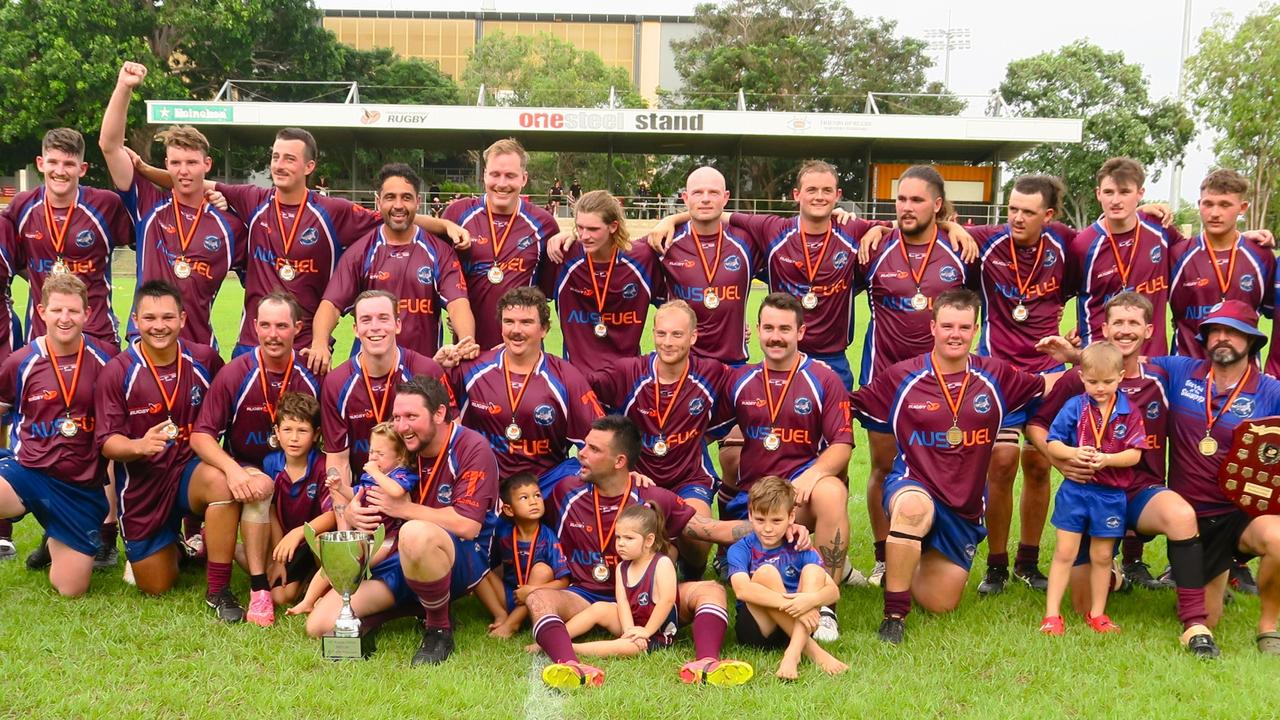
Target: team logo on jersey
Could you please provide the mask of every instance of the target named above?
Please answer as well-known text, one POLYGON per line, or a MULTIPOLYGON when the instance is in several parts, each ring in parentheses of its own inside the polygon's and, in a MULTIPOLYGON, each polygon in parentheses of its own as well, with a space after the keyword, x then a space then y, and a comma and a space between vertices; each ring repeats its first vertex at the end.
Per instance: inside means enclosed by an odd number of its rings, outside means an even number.
POLYGON ((190 393, 190 404, 193 406, 198 406, 202 403, 203 396, 201 388, 197 386, 192 386, 190 393))
POLYGON ((218 252, 221 246, 221 240, 218 236, 210 235, 204 238, 203 245, 208 252, 218 252))
POLYGON ((445 483, 439 486, 436 494, 437 500, 440 504, 445 505, 451 504, 452 498, 452 488, 451 484, 445 483))
POLYGON ((300 237, 300 242, 304 245, 308 246, 313 245, 319 240, 319 233, 317 229, 313 227, 309 228, 306 228, 302 233, 300 237))
POLYGON ((725 258, 722 264, 725 269, 731 272, 737 272, 742 266, 742 262, 740 257, 735 254, 725 258))
POLYGON ((1042 261, 1042 267, 1047 268, 1052 267, 1057 261, 1057 257, 1056 252, 1052 249, 1046 248, 1043 260, 1042 261))
POLYGON ((319 488, 319 483, 311 483, 307 485, 306 490, 307 497, 312 500, 313 500, 317 497, 319 488))
POLYGON ((1152 263, 1160 263, 1162 256, 1162 251, 1161 247, 1157 245, 1158 246, 1153 247, 1150 253, 1150 259, 1152 263))
POLYGON ((1157 419, 1160 413, 1160 404, 1156 401, 1150 401, 1145 408, 1145 415, 1147 419, 1152 420, 1157 419))
POLYGON ((946 265, 941 268, 939 275, 940 279, 945 282, 955 282, 959 277, 958 271, 954 266, 946 265))
POLYGON ((784 575, 789 578, 793 578, 797 576, 798 571, 794 565, 788 565, 784 571, 784 575))
POLYGON ((634 299, 638 294, 638 286, 634 283, 627 283, 622 290, 623 297, 627 299, 634 299))
POLYGON ((1117 515, 1112 515, 1107 517, 1104 522, 1107 528, 1112 529, 1116 529, 1120 527, 1122 523, 1121 519, 1117 515))
POLYGON ((834 254, 833 259, 833 264, 836 269, 843 269, 848 261, 848 253, 842 250, 834 254))
POLYGON ((986 393, 980 393, 974 398, 973 405, 973 409, 980 414, 987 414, 992 408, 990 395, 986 393))
POLYGON ((534 237, 531 235, 527 235, 519 240, 516 244, 517 250, 522 251, 526 249, 532 245, 534 241, 534 237))
POLYGON ((976 545, 972 544, 967 544, 964 550, 965 554, 968 559, 972 560, 976 554, 976 545))
POLYGON ((92 231, 88 230, 83 230, 76 235, 75 241, 77 246, 81 248, 88 248, 92 246, 94 241, 94 236, 92 231))
POLYGON ((801 397, 794 400, 793 407, 795 412, 800 415, 807 415, 811 413, 812 409, 812 404, 809 398, 805 397, 801 397))
POLYGON ((642 592, 637 596, 636 601, 637 605, 641 607, 650 605, 650 594, 646 592, 642 592))
POLYGON ((1231 405, 1231 412, 1239 417, 1245 418, 1253 415, 1254 405, 1253 398, 1244 397, 1240 397, 1231 405))
POLYGON ((555 421, 555 414, 551 405, 547 404, 543 404, 536 407, 534 411, 534 419, 537 424, 544 426, 550 426, 555 421))
POLYGON ((429 265, 424 265, 419 268, 417 272, 417 278, 419 282, 425 285, 431 285, 434 279, 434 273, 433 268, 429 265))
POLYGON ((696 416, 702 413, 705 408, 705 403, 703 399, 704 398, 696 397, 691 399, 688 405, 688 411, 691 416, 696 416))
POLYGON ((1241 277, 1239 284, 1241 289, 1245 292, 1252 292, 1255 285, 1254 276, 1250 274, 1246 274, 1241 277))
POLYGON ((1127 433, 1127 425, 1123 423, 1117 423, 1113 428, 1113 437, 1117 439, 1123 439, 1127 433))

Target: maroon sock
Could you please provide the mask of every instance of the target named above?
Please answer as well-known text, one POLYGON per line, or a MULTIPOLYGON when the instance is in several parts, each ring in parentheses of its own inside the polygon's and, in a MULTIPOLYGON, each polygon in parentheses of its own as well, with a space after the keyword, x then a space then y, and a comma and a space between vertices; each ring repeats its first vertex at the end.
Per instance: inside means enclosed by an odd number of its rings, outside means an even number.
POLYGON ((115 547, 118 534, 118 527, 116 523, 113 522, 109 523, 103 523, 100 527, 100 540, 103 546, 108 547, 115 547))
POLYGON ((436 628, 451 629, 449 615, 450 591, 451 578, 448 574, 434 581, 422 582, 405 578, 407 585, 413 590, 424 610, 425 626, 429 628, 436 628))
POLYGON ((0 538, 7 539, 12 539, 13 531, 13 524, 11 520, 5 519, 0 521, 0 538))
POLYGON ((874 548, 874 558, 876 562, 885 562, 885 541, 876 541, 873 546, 874 548))
POLYGON ((725 609, 713 604, 704 604, 696 608, 692 623, 691 633, 693 638, 695 659, 701 659, 710 658, 720 660, 722 647, 728 623, 728 618, 725 609))
POLYGON ((1037 567, 1039 558, 1039 546, 1019 543, 1014 562, 1016 567, 1037 567))
POLYGON ((547 654, 553 662, 559 663, 573 662, 579 660, 573 649, 573 644, 562 619, 558 615, 550 614, 539 619, 533 626, 533 636, 538 644, 547 654))
POLYGON ((1009 558, 1007 552, 1002 552, 998 553, 991 553, 988 555, 987 566, 989 568, 1002 568, 1007 569, 1009 562, 1009 558))
POLYGON ((1144 544, 1142 539, 1135 535, 1127 535, 1122 542, 1122 563, 1127 564, 1142 561, 1144 544))
POLYGON ((207 590, 209 594, 214 594, 226 588, 229 584, 232 571, 232 564, 209 561, 206 566, 207 590))
POLYGON ((905 618, 909 613, 911 609, 911 596, 909 590, 899 591, 886 591, 884 593, 884 613, 885 617, 896 617, 905 618))
POLYGON ((1189 588, 1177 587, 1177 614, 1185 629, 1196 624, 1205 624, 1208 616, 1205 600, 1205 591, 1203 587, 1195 588, 1189 588))

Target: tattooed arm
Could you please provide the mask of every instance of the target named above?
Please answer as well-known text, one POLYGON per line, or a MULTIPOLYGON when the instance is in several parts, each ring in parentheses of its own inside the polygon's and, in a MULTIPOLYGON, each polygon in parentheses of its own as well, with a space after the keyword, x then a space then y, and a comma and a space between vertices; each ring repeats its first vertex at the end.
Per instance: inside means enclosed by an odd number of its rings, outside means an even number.
MULTIPOLYGON (((721 521, 699 515, 695 515, 686 525, 682 533, 682 537, 703 542, 712 542, 723 545, 730 545, 753 531, 749 521, 721 521)), ((792 524, 786 534, 787 540, 794 541, 798 549, 806 549, 811 546, 808 528, 798 524, 792 524)))

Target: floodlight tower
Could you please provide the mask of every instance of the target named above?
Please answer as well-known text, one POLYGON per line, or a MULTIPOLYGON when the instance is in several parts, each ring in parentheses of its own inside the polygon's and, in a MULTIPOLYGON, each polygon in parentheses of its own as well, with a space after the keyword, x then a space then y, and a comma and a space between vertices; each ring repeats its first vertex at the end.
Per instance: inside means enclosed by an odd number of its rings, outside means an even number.
POLYGON ((950 63, 950 55, 953 50, 966 50, 971 49, 971 28, 956 28, 951 26, 951 15, 949 11, 946 28, 933 28, 925 30, 924 36, 928 43, 928 48, 935 52, 942 52, 944 68, 944 88, 949 91, 950 63))

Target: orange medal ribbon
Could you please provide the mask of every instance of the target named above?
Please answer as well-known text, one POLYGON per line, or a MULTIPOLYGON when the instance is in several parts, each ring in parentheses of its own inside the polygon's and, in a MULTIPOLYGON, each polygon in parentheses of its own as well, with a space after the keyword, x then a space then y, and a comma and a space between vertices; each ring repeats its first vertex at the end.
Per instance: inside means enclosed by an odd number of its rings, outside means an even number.
POLYGON ((613 522, 607 534, 604 533, 603 523, 599 501, 598 489, 593 484, 593 500, 597 525, 597 532, 603 564, 606 550, 614 535, 619 517, 624 509, 633 487, 633 481, 629 479, 627 489, 622 498, 613 518, 613 522))
POLYGON ((54 251, 60 256, 64 255, 65 241, 72 219, 79 202, 79 191, 77 191, 77 197, 69 209, 66 217, 61 227, 57 226, 47 194, 44 198, 43 208, 46 225, 51 234, 51 241, 54 251))
POLYGON ((375 395, 369 375, 363 363, 360 364, 361 375, 370 400, 372 412, 374 413, 375 423, 382 423, 392 388, 392 378, 400 363, 399 352, 397 347, 396 352, 396 360, 388 376, 380 403, 375 395))
POLYGON ((206 203, 203 199, 197 211, 189 232, 184 232, 182 225, 182 218, 181 207, 175 194, 173 197, 173 205, 176 225, 182 253, 182 257, 185 257, 187 249, 197 230, 200 221, 205 211, 206 203))
POLYGON ((798 353, 792 367, 789 371, 780 394, 775 404, 771 391, 771 386, 768 376, 768 369, 762 363, 762 377, 767 401, 770 412, 770 425, 772 426, 776 421, 777 416, 788 392, 800 363, 800 358, 798 353))
POLYGON ((724 235, 723 223, 718 228, 715 246, 715 257, 713 262, 708 264, 704 251, 702 247, 702 243, 697 233, 690 229, 708 287, 713 284, 713 280, 719 268, 722 251, 722 247, 724 235))
MULTIPOLYGON (((448 456, 454 433, 455 426, 453 422, 448 423, 448 438, 445 445, 437 456, 429 473, 425 477, 425 481, 419 482, 418 504, 424 505, 437 476, 438 471, 442 464, 443 459, 448 456)), ((419 474, 422 478, 421 468, 422 466, 421 458, 419 458, 419 474)))
POLYGON ((77 388, 82 366, 82 360, 86 344, 82 336, 77 353, 69 389, 63 378, 59 360, 46 339, 46 348, 53 366, 54 374, 59 386, 66 408, 69 417, 74 396, 77 388))
POLYGON ((1093 421, 1092 405, 1088 408, 1086 413, 1092 435, 1094 439, 1094 448, 1100 452, 1102 451, 1102 445, 1105 439, 1106 429, 1118 400, 1114 396, 1104 411, 1099 407, 1100 417, 1100 425, 1095 425, 1093 421))
POLYGON ((146 353, 145 346, 140 343, 138 349, 162 396, 167 414, 172 420, 173 409, 178 395, 182 374, 182 353, 181 344, 178 345, 176 378, 172 394, 166 392, 156 366, 146 353))
POLYGON ((1220 292, 1220 296, 1225 299, 1228 288, 1234 273, 1234 268, 1237 256, 1238 242, 1234 243, 1231 249, 1228 265, 1225 276, 1219 268, 1216 253, 1210 242, 1204 237, 1204 245, 1211 261, 1211 266, 1215 274, 1220 292))
MULTIPOLYGON (((260 347, 255 350, 258 362, 261 388, 264 396, 264 404, 274 425, 276 421, 275 403, 271 402, 269 391, 269 383, 267 379, 267 371, 260 347)), ((293 366, 293 355, 291 350, 291 356, 283 376, 280 394, 287 392, 293 366)))

